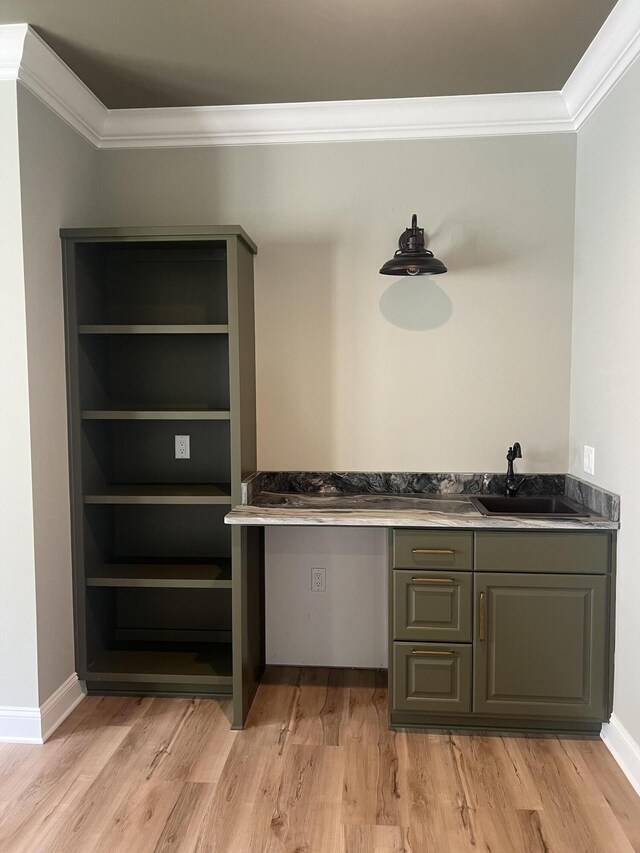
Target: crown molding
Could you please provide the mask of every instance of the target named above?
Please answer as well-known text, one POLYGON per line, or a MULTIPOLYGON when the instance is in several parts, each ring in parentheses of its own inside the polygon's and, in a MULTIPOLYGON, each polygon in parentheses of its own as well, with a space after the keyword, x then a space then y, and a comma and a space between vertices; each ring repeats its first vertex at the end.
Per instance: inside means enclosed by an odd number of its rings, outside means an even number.
POLYGON ((636 0, 618 0, 611 12, 564 86, 562 92, 576 130, 580 127, 627 70, 640 53, 640 2, 636 0))
POLYGON ((17 80, 22 83, 65 121, 97 147, 99 147, 109 112, 102 103, 80 79, 36 33, 26 24, 0 25, 0 81, 17 80))
POLYGON ((24 48, 24 43, 27 32, 29 28, 27 24, 12 24, 0 26, 0 81, 15 80, 17 79, 24 48))
POLYGON ((27 24, 0 25, 0 80, 18 80, 97 148, 153 148, 244 145, 367 140, 399 140, 468 137, 576 131, 640 53, 640 0, 619 0, 564 87, 561 91, 422 98, 124 110, 107 108, 27 24))
POLYGON ((560 92, 533 93, 304 103, 121 110, 111 110, 100 147, 158 147, 177 146, 269 144, 295 142, 314 142, 432 138, 568 131, 573 129, 560 92))
POLYGON ((109 112, 104 105, 82 81, 31 28, 27 27, 25 36, 23 53, 17 78, 39 98, 65 121, 97 147, 99 147, 109 112))

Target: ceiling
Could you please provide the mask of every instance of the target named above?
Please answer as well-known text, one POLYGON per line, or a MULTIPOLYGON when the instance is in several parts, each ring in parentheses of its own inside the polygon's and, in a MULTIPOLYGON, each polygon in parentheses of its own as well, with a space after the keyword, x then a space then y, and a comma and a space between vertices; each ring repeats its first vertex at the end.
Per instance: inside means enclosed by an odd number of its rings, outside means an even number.
POLYGON ((0 23, 29 22, 39 34, 109 108, 249 104, 560 90, 614 5, 613 0, 356 0, 147 0, 1 0, 0 23))

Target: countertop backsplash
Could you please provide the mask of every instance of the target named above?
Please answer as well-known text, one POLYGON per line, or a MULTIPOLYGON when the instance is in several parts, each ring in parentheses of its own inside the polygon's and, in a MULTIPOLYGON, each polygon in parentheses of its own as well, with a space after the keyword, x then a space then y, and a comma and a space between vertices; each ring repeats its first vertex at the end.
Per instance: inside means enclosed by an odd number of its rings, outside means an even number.
MULTIPOLYGON (((258 471, 242 483, 242 504, 251 504, 261 492, 280 493, 331 495, 499 495, 504 494, 506 475, 501 473, 381 472, 334 472, 258 471)), ((520 491, 521 496, 547 495, 556 496, 565 495, 598 515, 615 522, 620 518, 620 497, 570 475, 569 474, 521 474, 525 479, 520 491)))

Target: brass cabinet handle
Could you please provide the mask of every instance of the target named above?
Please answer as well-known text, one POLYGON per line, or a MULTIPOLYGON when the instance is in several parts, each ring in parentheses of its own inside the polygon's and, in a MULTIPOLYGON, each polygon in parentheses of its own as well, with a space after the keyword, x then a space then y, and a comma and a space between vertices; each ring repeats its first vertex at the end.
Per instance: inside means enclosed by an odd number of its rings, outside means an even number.
POLYGON ((440 651, 430 650, 412 649, 411 653, 412 655, 427 656, 451 656, 456 653, 452 650, 446 650, 440 651))
POLYGON ((479 640, 484 642, 485 638, 485 630, 486 612, 485 593, 480 591, 479 600, 479 640))
POLYGON ((455 549, 423 549, 415 548, 411 550, 413 554, 422 555, 451 555, 455 554, 455 549))
POLYGON ((432 578, 416 577, 412 577, 411 582, 418 584, 422 583, 427 584, 451 584, 455 583, 455 580, 451 578, 432 578))

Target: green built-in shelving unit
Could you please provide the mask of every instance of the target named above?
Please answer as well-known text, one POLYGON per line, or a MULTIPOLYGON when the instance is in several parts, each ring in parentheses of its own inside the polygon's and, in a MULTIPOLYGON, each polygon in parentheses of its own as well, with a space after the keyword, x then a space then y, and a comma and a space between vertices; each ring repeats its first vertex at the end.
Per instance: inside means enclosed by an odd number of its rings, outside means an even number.
POLYGON ((225 526, 224 517, 232 504, 240 503, 240 480, 256 468, 253 258, 257 248, 241 228, 224 226, 203 228, 69 229, 62 230, 65 290, 77 668, 90 693, 234 694, 234 726, 241 726, 264 663, 264 636, 261 532, 225 526), (175 459, 174 436, 190 435, 190 459, 175 459))

